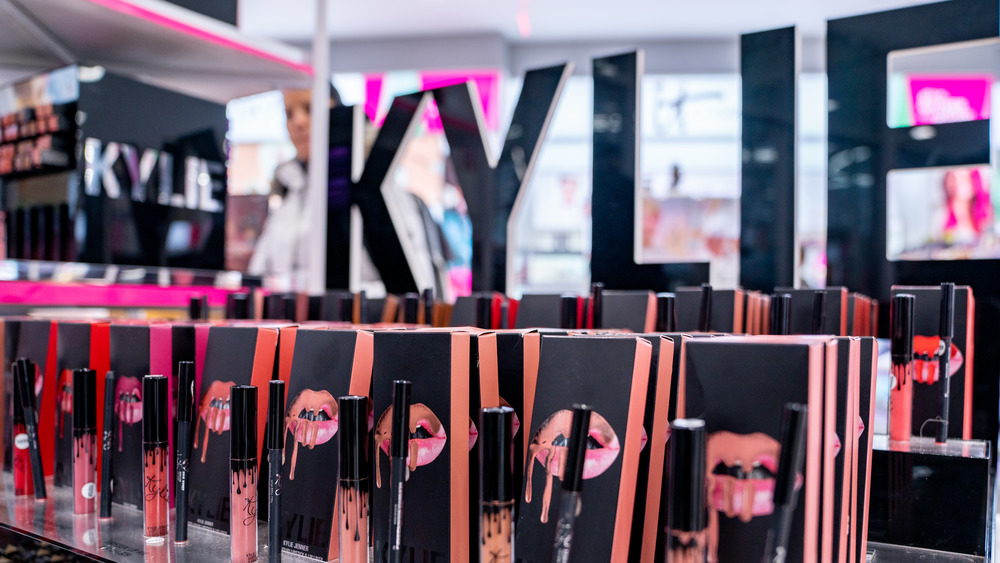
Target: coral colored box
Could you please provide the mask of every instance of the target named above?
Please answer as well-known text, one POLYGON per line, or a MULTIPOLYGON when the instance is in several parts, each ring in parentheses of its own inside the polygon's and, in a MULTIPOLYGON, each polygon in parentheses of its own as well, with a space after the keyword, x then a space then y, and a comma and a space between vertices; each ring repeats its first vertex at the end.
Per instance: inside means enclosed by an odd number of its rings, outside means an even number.
MULTIPOLYGON (((209 331, 203 371, 200 382, 196 382, 196 416, 192 454, 189 464, 189 522, 198 525, 228 533, 231 512, 241 507, 230 507, 230 387, 234 385, 253 385, 258 387, 257 459, 259 465, 263 445, 267 403, 267 385, 274 371, 278 337, 278 327, 212 326, 209 331)), ((256 494, 259 483, 253 483, 247 490, 250 495, 256 494)))
POLYGON ((290 327, 281 329, 279 340, 279 375, 286 383, 286 398, 283 428, 269 428, 268 432, 278 431, 285 434, 281 479, 282 513, 281 527, 283 548, 326 560, 337 559, 338 553, 336 494, 336 478, 339 456, 337 432, 339 428, 338 397, 353 394, 365 396, 370 394, 373 337, 370 332, 347 330, 322 330, 290 327))
POLYGON ((596 444, 587 450, 587 469, 584 473, 582 504, 573 541, 572 561, 628 561, 637 481, 652 348, 648 341, 632 336, 542 335, 536 380, 530 381, 531 374, 526 373, 526 385, 534 388, 530 413, 522 420, 526 452, 524 487, 519 497, 520 507, 516 529, 517 558, 526 563, 550 562, 558 517, 560 478, 553 469, 551 461, 565 455, 566 445, 555 445, 569 436, 573 404, 583 403, 594 407, 589 430, 596 444))

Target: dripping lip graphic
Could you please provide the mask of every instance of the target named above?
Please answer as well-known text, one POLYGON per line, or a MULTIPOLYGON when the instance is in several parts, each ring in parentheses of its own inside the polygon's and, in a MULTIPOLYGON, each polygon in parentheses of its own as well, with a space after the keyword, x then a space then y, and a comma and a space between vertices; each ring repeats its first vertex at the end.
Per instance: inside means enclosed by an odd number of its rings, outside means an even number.
POLYGON ((115 387, 115 413, 121 422, 130 425, 138 423, 142 420, 142 403, 141 384, 137 378, 128 376, 118 378, 115 387))
MULTIPOLYGON (((564 408, 550 416, 539 428, 533 441, 538 451, 533 457, 549 472, 561 478, 568 451, 568 445, 572 419, 572 411, 564 408), (547 441, 549 448, 544 447, 547 441)), ((583 472, 583 479, 589 479, 599 476, 611 466, 619 454, 620 444, 617 436, 607 421, 598 413, 594 411, 588 431, 587 448, 583 472)))
MULTIPOLYGON (((410 432, 406 462, 411 468, 427 465, 436 459, 444 449, 447 439, 446 432, 443 425, 435 414, 423 403, 415 403, 410 405, 410 432), (416 462, 410 458, 416 445, 416 462)), ((391 424, 393 407, 389 406, 379 419, 376 429, 376 441, 386 456, 390 455, 389 450, 392 437, 391 430, 391 424)), ((473 439, 470 426, 470 442, 473 439)))
POLYGON ((229 389, 236 384, 230 381, 224 382, 217 381, 212 383, 208 391, 203 398, 199 410, 199 416, 206 424, 210 431, 219 434, 230 429, 231 417, 229 389))
POLYGON ((289 410, 286 419, 286 427, 297 442, 311 449, 318 445, 325 444, 335 436, 339 428, 339 414, 336 401, 330 393, 324 390, 316 391, 306 389, 297 396, 289 410))
MULTIPOLYGON (((738 517, 742 522, 748 522, 756 517, 772 514, 774 509, 773 497, 780 453, 780 444, 772 437, 762 433, 738 434, 726 431, 712 433, 707 442, 707 484, 709 492, 709 502, 714 509, 730 518, 738 517)), ((795 489, 801 488, 803 479, 801 473, 796 475, 795 489)))

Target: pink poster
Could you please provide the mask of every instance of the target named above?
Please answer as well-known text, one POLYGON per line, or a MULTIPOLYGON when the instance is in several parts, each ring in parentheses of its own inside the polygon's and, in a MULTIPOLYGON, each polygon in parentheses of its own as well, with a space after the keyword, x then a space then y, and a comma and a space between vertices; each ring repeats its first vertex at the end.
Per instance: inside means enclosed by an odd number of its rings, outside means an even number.
POLYGON ((932 76, 910 75, 908 79, 911 99, 912 121, 913 125, 928 125, 989 119, 990 115, 991 89, 993 76, 983 75, 955 76, 932 76))

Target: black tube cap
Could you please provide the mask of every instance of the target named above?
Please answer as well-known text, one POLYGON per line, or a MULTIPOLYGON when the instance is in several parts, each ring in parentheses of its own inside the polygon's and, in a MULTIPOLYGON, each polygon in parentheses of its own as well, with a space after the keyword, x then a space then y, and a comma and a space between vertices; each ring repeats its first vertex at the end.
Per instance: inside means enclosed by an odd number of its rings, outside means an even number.
POLYGON ((709 332, 711 329, 712 303, 712 286, 708 283, 701 283, 701 299, 699 313, 699 319, 698 330, 701 332, 709 332))
POLYGON ((368 303, 368 299, 365 290, 360 290, 357 295, 359 312, 359 322, 363 324, 369 322, 368 303))
POLYGON ((676 329, 676 294, 672 293, 659 293, 656 295, 657 303, 656 332, 674 332, 676 329))
POLYGON ((514 410, 509 407, 483 408, 480 413, 480 468, 481 472, 480 491, 482 502, 507 502, 513 500, 513 425, 514 410))
POLYGON ((407 293, 403 295, 403 322, 407 324, 416 324, 417 320, 420 302, 420 295, 416 293, 407 293))
POLYGON ((790 334, 791 307, 791 295, 787 294, 773 294, 770 300, 770 317, 769 322, 770 334, 775 335, 786 335, 790 334))
MULTIPOLYGON (((955 288, 955 284, 950 282, 941 283, 940 321, 939 328, 939 338, 952 338, 954 335, 954 318, 955 288)), ((950 354, 950 350, 946 352, 950 354)))
POLYGON ((603 328, 602 320, 603 316, 603 293, 605 286, 602 282, 595 282, 591 284, 591 294, 592 328, 596 329, 603 328))
POLYGON ((284 436, 285 382, 281 380, 270 380, 268 390, 268 415, 267 423, 268 427, 267 446, 269 450, 284 450, 284 436))
POLYGON ((393 417, 391 423, 392 438, 390 444, 391 449, 390 456, 405 459, 408 454, 409 437, 410 433, 409 426, 409 417, 411 390, 411 382, 404 380, 393 380, 393 417))
POLYGON ((488 293, 484 293, 476 296, 476 325, 478 328, 489 329, 492 327, 492 295, 488 293))
POLYGON ((370 473, 368 427, 368 398, 361 396, 343 396, 338 399, 340 421, 339 430, 339 447, 340 479, 346 479, 355 480, 368 478, 370 473))
POLYGON ((258 391, 257 387, 248 385, 235 385, 230 388, 230 409, 231 423, 230 431, 231 447, 230 460, 257 459, 257 405, 258 391))
POLYGON ((781 430, 781 445, 780 456, 773 499, 775 507, 781 507, 795 501, 795 484, 797 474, 801 473, 805 449, 806 424, 807 420, 807 406, 796 403, 789 403, 784 406, 781 430))
POLYGON ((578 492, 582 489, 583 474, 592 409, 589 405, 575 404, 573 408, 573 414, 568 446, 568 453, 562 479, 562 489, 571 492, 578 492))
POLYGON ((671 502, 670 523, 671 528, 678 531, 697 532, 703 530, 706 525, 705 499, 706 461, 706 429, 704 421, 697 419, 676 419, 671 424, 670 449, 671 447, 669 497, 671 502))
POLYGON ((85 369, 75 369, 73 373, 73 389, 72 393, 73 409, 72 417, 74 430, 96 429, 97 423, 96 376, 95 370, 85 369))
POLYGON ((561 297, 560 318, 560 328, 565 329, 574 329, 578 328, 577 319, 578 298, 574 295, 564 295, 561 297))
POLYGON ((207 298, 204 294, 197 296, 191 296, 189 300, 189 318, 192 320, 204 320, 208 318, 208 309, 207 298))
POLYGON ((349 323, 353 322, 354 298, 353 294, 347 294, 339 297, 338 300, 338 312, 339 316, 336 320, 349 323))
POLYGON ((435 302, 434 301, 434 291, 431 287, 423 290, 421 297, 422 305, 424 309, 424 323, 433 327, 434 323, 433 315, 435 302))
POLYGON ((186 361, 182 361, 178 363, 177 414, 178 421, 186 422, 190 422, 194 420, 195 386, 196 374, 194 362, 186 361))
POLYGON ((146 375, 143 379, 143 417, 142 421, 143 431, 143 442, 148 443, 168 442, 168 412, 167 408, 169 393, 167 377, 160 375, 146 375))
POLYGON ((826 292, 823 290, 819 290, 814 293, 814 297, 812 319, 812 334, 822 334, 825 332, 826 318, 826 292))
POLYGON ((891 326, 890 338, 891 350, 891 358, 893 363, 909 363, 913 358, 914 319, 913 315, 915 296, 911 294, 896 294, 892 299, 890 316, 891 326))
POLYGON ((20 368, 17 362, 12 363, 13 387, 12 401, 13 405, 12 412, 12 423, 16 425, 25 423, 24 406, 21 389, 23 377, 20 372, 20 368))
POLYGON ((232 293, 227 296, 227 317, 230 319, 248 319, 251 317, 250 312, 250 302, 249 295, 245 293, 232 293))
POLYGON ((21 380, 21 384, 19 387, 22 409, 27 409, 36 410, 36 403, 34 390, 35 384, 35 364, 29 360, 22 357, 15 360, 15 371, 14 376, 21 380))
POLYGON ((281 308, 282 312, 281 319, 287 320, 295 322, 298 320, 297 309, 297 295, 290 293, 281 296, 281 308))

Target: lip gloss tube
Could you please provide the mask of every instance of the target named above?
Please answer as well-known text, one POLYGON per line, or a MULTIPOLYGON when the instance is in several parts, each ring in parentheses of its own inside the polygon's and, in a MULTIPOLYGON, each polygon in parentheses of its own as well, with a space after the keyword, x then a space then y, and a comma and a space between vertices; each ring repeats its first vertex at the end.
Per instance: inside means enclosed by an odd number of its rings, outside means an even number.
POLYGON ((672 293, 659 293, 656 295, 657 303, 657 309, 656 332, 674 332, 676 329, 676 294, 672 293))
POLYGON ((434 292, 434 288, 427 288, 422 291, 421 297, 423 312, 423 324, 426 324, 432 327, 434 326, 434 292))
POLYGON ((563 468, 560 513, 556 529, 552 560, 553 563, 569 563, 576 518, 581 513, 581 494, 587 442, 589 431, 592 408, 586 405, 576 404, 573 408, 573 415, 568 447, 568 454, 563 468))
POLYGON ((74 514, 90 514, 95 511, 96 483, 96 459, 97 455, 96 434, 96 372, 88 369, 75 369, 73 373, 73 447, 74 451, 73 468, 74 514))
POLYGON ((282 547, 281 528, 282 524, 281 487, 282 458, 284 447, 285 382, 280 380, 270 380, 268 394, 268 430, 267 443, 269 468, 268 497, 268 521, 269 559, 270 563, 280 563, 282 547))
POLYGON ((230 511, 231 559, 232 563, 255 563, 258 559, 257 512, 257 479, 258 471, 257 448, 257 402, 258 390, 256 386, 236 385, 230 389, 231 443, 230 468, 231 498, 230 511))
POLYGON ((25 430, 36 500, 46 500, 47 496, 42 456, 37 433, 38 425, 38 414, 36 408, 34 386, 35 388, 35 364, 25 358, 20 358, 15 361, 14 372, 14 377, 21 380, 19 387, 22 408, 24 412, 25 430))
POLYGON ((604 284, 600 282, 593 282, 591 285, 591 293, 590 316, 587 326, 589 328, 598 329, 603 328, 602 321, 603 298, 604 284))
POLYGON ((13 476, 15 497, 34 494, 34 488, 31 473, 31 465, 29 449, 29 442, 26 427, 24 409, 21 397, 21 378, 17 373, 16 368, 11 368, 14 373, 12 402, 13 402, 12 416, 13 432, 13 476))
POLYGON ((388 544, 389 548, 389 563, 402 563, 403 559, 402 534, 402 524, 404 485, 408 475, 407 457, 409 453, 409 418, 411 387, 411 382, 404 380, 395 380, 393 394, 392 438, 390 443, 391 463, 390 516, 388 544))
POLYGON ((914 322, 913 313, 915 296, 911 294, 898 294, 893 297, 891 308, 891 374, 894 382, 890 390, 890 400, 889 404, 890 418, 889 431, 891 441, 910 441, 912 422, 913 376, 913 350, 914 322))
POLYGON ((514 532, 513 451, 512 428, 514 410, 510 407, 482 408, 480 415, 480 438, 482 442, 480 448, 480 562, 514 561, 514 532))
POLYGON ((772 526, 768 531, 762 563, 783 563, 786 558, 788 541, 792 522, 797 504, 798 496, 795 486, 797 477, 801 472, 804 459, 807 416, 807 406, 796 403, 785 404, 782 421, 780 457, 773 496, 774 512, 772 526))
POLYGON ((939 359, 939 376, 941 380, 940 413, 941 422, 939 426, 935 442, 942 445, 947 442, 949 427, 950 405, 950 357, 952 340, 954 333, 954 320, 955 284, 950 282, 941 283, 940 317, 939 322, 939 336, 941 343, 941 353, 939 359))
POLYGON ((112 493, 114 426, 115 389, 116 379, 115 371, 107 371, 105 379, 104 413, 102 435, 102 444, 101 489, 99 518, 108 519, 112 517, 112 493))
POLYGON ((677 419, 671 423, 670 445, 671 449, 669 487, 670 491, 667 530, 667 562, 704 563, 707 559, 707 549, 705 499, 706 465, 706 429, 704 421, 697 419, 677 419))
POLYGON ((338 399, 340 418, 339 436, 340 474, 338 493, 339 519, 339 554, 341 563, 367 563, 372 561, 372 553, 369 528, 370 509, 368 496, 370 475, 368 418, 368 398, 361 396, 343 396, 338 399))
POLYGON ((167 403, 169 394, 167 378, 161 375, 146 375, 143 379, 143 417, 142 421, 144 466, 144 536, 148 543, 163 542, 168 534, 169 500, 169 481, 167 467, 169 462, 168 443, 167 403))
POLYGON ((183 543, 187 541, 187 527, 188 507, 187 502, 188 468, 192 444, 191 425, 194 417, 195 385, 195 371, 193 362, 183 361, 178 363, 177 415, 176 428, 177 434, 175 458, 175 543, 183 543))

